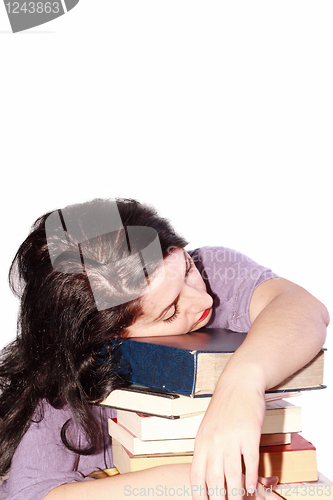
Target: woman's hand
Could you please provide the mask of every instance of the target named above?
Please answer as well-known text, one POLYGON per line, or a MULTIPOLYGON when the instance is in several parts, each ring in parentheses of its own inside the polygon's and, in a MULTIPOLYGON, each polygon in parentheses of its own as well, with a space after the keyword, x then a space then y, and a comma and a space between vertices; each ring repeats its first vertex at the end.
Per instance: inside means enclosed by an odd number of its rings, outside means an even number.
POLYGON ((264 389, 259 382, 258 373, 252 373, 250 368, 237 374, 231 373, 221 376, 209 406, 197 434, 190 478, 193 491, 193 499, 197 500, 210 497, 202 495, 206 487, 208 493, 219 492, 220 498, 226 489, 229 500, 241 500, 243 486, 248 490, 255 489, 258 481, 259 447, 262 426, 266 409, 264 393, 264 389), (245 487, 243 485, 242 468, 242 456, 244 461, 245 471, 245 487))
POLYGON ((272 500, 281 500, 281 497, 277 494, 273 492, 272 488, 276 486, 279 482, 279 478, 275 476, 269 478, 265 478, 259 477, 259 481, 257 491, 257 499, 262 499, 268 498, 272 500), (265 491, 266 493, 267 491, 266 496, 265 495, 265 491))

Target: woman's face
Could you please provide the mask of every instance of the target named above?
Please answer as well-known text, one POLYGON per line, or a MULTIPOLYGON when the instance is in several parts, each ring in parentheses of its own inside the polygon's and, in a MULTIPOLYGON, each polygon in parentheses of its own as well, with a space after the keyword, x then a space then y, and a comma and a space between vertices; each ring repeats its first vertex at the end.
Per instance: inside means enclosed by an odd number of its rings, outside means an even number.
POLYGON ((143 315, 138 318, 134 324, 127 328, 129 337, 163 336, 181 334, 196 330, 206 325, 211 317, 213 300, 211 296, 207 293, 204 281, 189 255, 182 249, 178 249, 164 259, 164 276, 161 280, 163 270, 158 270, 153 280, 151 289, 143 296, 142 303, 143 315), (156 287, 153 286, 158 283, 156 287))

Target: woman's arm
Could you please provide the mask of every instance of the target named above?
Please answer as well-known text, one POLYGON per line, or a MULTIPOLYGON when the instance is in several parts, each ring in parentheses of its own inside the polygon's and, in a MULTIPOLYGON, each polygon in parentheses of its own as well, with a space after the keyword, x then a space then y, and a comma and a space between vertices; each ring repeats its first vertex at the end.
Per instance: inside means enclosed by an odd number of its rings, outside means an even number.
MULTIPOLYGON (((173 465, 161 466, 137 472, 128 473, 106 478, 93 480, 88 482, 80 482, 65 484, 57 487, 52 490, 45 496, 44 500, 121 500, 127 498, 164 498, 170 500, 170 498, 191 499, 194 491, 201 500, 205 495, 205 491, 201 491, 195 485, 191 486, 189 481, 190 473, 190 464, 175 464, 173 465)), ((267 490, 267 499, 274 500, 279 500, 279 496, 272 492, 271 487, 276 485, 277 478, 268 479, 260 478, 263 484, 259 484, 255 495, 250 496, 251 500, 264 500, 265 496, 265 487, 267 490)), ((215 489, 210 492, 210 500, 224 498, 223 492, 215 489)), ((245 498, 249 498, 245 494, 244 485, 244 481, 241 483, 242 489, 239 493, 245 498)))
MULTIPOLYGON (((241 483, 242 465, 242 454, 246 472, 246 488, 256 487, 258 477, 259 447, 261 429, 265 414, 264 392, 277 385, 309 362, 318 353, 325 341, 329 316, 325 306, 302 288, 284 279, 270 279, 258 286, 253 295, 250 306, 250 316, 252 325, 246 339, 230 360, 220 378, 210 404, 197 435, 191 474, 191 483, 203 486, 218 485, 238 492, 241 483)), ((232 500, 240 499, 237 494, 232 500)), ((195 500, 201 497, 194 495, 195 500)))
POLYGON ((127 498, 149 498, 153 496, 161 498, 170 498, 170 492, 178 490, 180 498, 185 497, 184 492, 190 494, 186 497, 191 499, 190 491, 191 491, 189 479, 190 471, 190 464, 180 464, 176 465, 160 466, 142 471, 123 474, 101 479, 66 484, 59 486, 52 490, 46 495, 44 500, 121 500, 127 498))

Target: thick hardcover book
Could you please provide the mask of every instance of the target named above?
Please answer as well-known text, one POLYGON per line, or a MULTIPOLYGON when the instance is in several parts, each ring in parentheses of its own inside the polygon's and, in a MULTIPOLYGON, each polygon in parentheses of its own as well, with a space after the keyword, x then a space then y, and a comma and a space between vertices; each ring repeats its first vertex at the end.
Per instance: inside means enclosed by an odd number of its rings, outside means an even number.
MULTIPOLYGON (((117 415, 117 419, 118 423, 127 429, 133 434, 143 441, 175 439, 195 438, 199 427, 204 416, 203 412, 177 419, 168 419, 156 416, 150 416, 129 411, 118 410, 117 415)), ((283 400, 266 402, 266 412, 261 434, 270 435, 276 435, 294 432, 299 432, 302 430, 301 417, 301 408, 283 400)), ((287 443, 280 438, 279 444, 287 443)), ((263 441, 268 444, 273 441, 272 437, 269 441, 263 441)))
POLYGON ((108 429, 111 437, 115 439, 133 455, 140 455, 178 453, 184 453, 193 452, 195 439, 185 438, 142 441, 114 419, 109 419, 108 429))
POLYGON ((193 454, 189 453, 175 454, 177 453, 163 454, 141 455, 133 455, 114 438, 112 439, 113 451, 113 462, 115 466, 121 474, 123 473, 139 471, 162 465, 186 463, 191 463, 193 454))
POLYGON ((172 439, 183 439, 188 438, 192 439, 196 437, 197 432, 205 413, 202 412, 176 419, 170 419, 157 416, 151 416, 144 414, 137 413, 124 410, 117 410, 117 422, 122 425, 141 440, 146 441, 172 439))
MULTIPOLYGON (((211 395, 223 370, 231 356, 246 338, 246 334, 222 329, 209 329, 205 328, 191 333, 181 335, 162 337, 115 339, 114 343, 118 346, 121 362, 121 373, 128 381, 132 383, 167 392, 191 396, 211 395)), ((324 351, 322 350, 310 363, 273 389, 271 391, 286 390, 300 390, 311 388, 320 387, 323 382, 323 361, 324 351)))
POLYGON ((118 409, 122 409, 135 412, 172 419, 178 419, 182 416, 206 411, 211 399, 211 396, 197 398, 153 390, 140 386, 133 386, 123 389, 117 389, 111 392, 104 401, 99 404, 118 409))
MULTIPOLYGON (((197 398, 150 389, 145 387, 132 385, 128 388, 122 389, 117 389, 111 392, 104 401, 100 403, 102 405, 133 412, 162 417, 170 419, 178 419, 182 417, 206 411, 212 396, 200 397, 197 398)), ((266 393, 265 398, 267 402, 272 401, 278 401, 282 399, 301 395, 301 392, 282 391, 275 393, 266 393)))

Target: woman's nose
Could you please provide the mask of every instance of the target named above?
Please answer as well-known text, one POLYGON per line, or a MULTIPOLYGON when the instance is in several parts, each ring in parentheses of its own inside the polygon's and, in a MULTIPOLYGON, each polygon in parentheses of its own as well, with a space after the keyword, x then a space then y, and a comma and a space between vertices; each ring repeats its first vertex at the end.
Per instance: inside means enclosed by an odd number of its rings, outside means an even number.
POLYGON ((187 301, 187 304, 189 312, 194 313, 202 312, 206 309, 211 308, 213 301, 212 297, 208 294, 206 290, 201 287, 197 287, 192 285, 186 284, 183 291, 183 299, 187 301))

